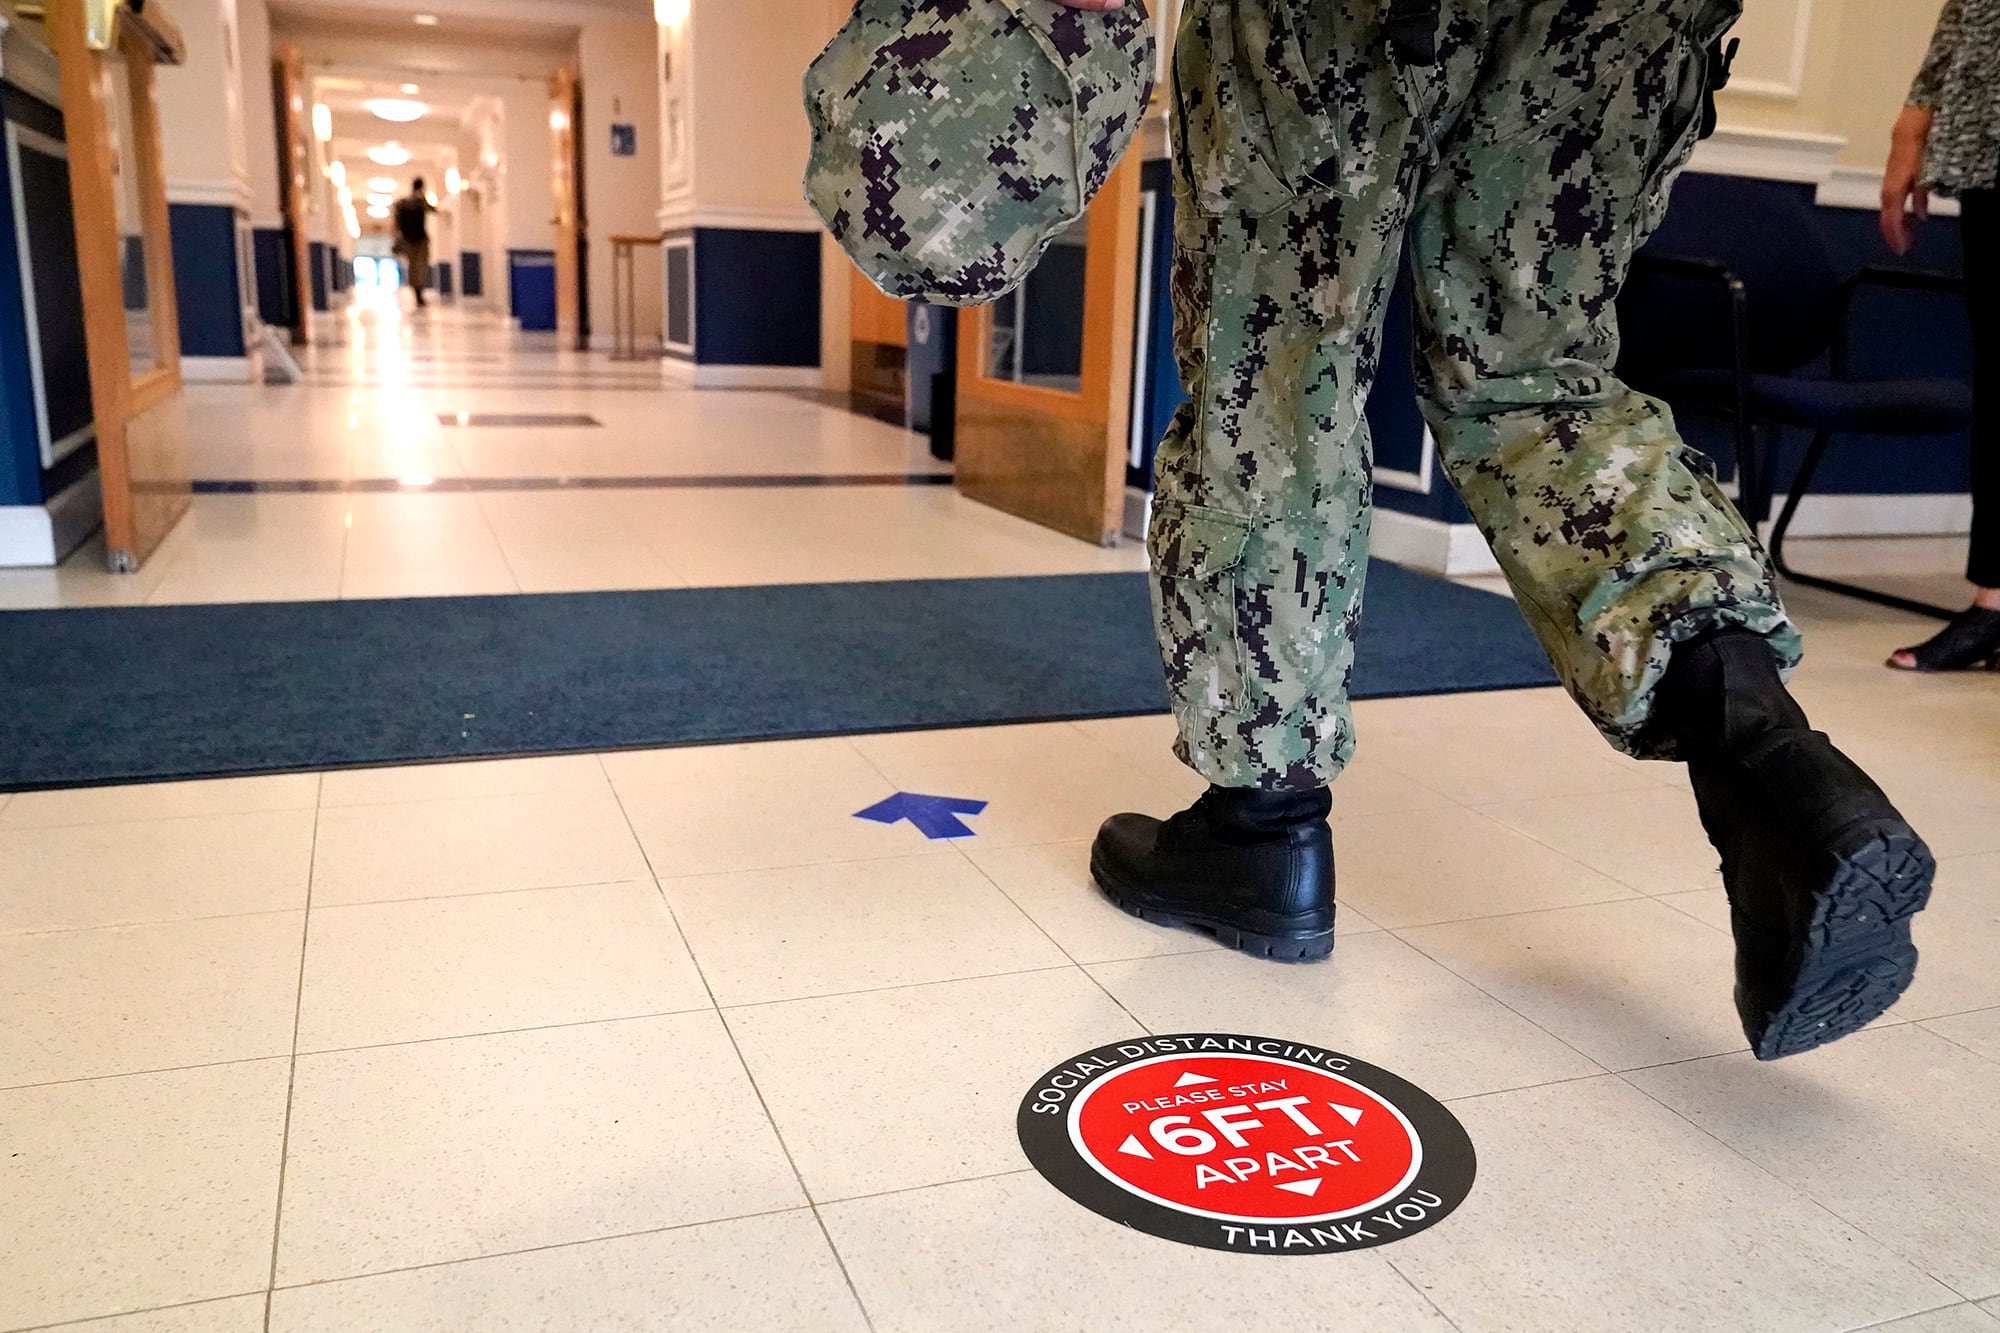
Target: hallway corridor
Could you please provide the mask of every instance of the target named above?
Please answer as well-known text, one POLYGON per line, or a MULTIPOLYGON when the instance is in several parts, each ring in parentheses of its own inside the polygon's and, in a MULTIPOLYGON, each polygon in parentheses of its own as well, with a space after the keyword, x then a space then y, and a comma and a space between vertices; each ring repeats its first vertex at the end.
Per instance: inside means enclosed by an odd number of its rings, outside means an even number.
MULTIPOLYGON (((1167 719, 1147 717, 0 795, 0 1331, 65 1325, 121 1333, 341 1330, 1414 1330, 2000 1330, 2000 697, 1989 678, 1889 676, 1878 662, 1917 622, 1807 593, 1796 600, 1812 649, 1799 696, 1883 781, 1944 858, 1916 989, 1869 1033, 1773 1068, 1750 1061, 1732 1009, 1727 906, 1680 771, 1611 754, 1554 689, 1362 702, 1360 759, 1335 790, 1341 943, 1324 967, 1261 964, 1120 915, 1088 882, 1086 840, 1112 810, 1171 811, 1202 788, 1170 755, 1167 719), (1279 1262, 1178 1246, 1096 1218, 1031 1172, 1015 1137, 1015 1110, 1038 1074, 1078 1051, 1159 1032, 1262 1032, 1386 1064, 1445 1102, 1476 1143, 1480 1175, 1458 1214, 1395 1247, 1279 1262), (854 817, 901 791, 985 801, 958 841, 854 817)), ((348 314, 296 387, 193 387, 187 394, 200 490, 192 515, 141 575, 114 579, 89 547, 56 572, 0 572, 0 608, 302 600, 1140 571, 1141 549, 1096 550, 959 498, 918 438, 800 394, 664 389, 652 368, 553 351, 475 314, 348 314)), ((1917 575, 1948 573, 1951 553, 1914 542, 1900 556, 1917 575)), ((1857 542, 1812 557, 1883 559, 1857 542)))

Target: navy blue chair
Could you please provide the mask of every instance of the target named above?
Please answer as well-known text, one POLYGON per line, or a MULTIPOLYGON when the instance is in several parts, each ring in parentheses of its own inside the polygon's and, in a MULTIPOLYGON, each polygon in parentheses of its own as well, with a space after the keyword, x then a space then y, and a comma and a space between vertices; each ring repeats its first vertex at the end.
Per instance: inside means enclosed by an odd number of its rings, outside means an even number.
POLYGON ((1871 379, 1855 375, 1846 326, 1857 294, 1869 287, 1958 295, 1963 279, 1926 270, 1872 266, 1843 277, 1811 205, 1795 186, 1741 178, 1691 174, 1680 181, 1666 223, 1639 255, 1618 305, 1623 344, 1620 370, 1629 383, 1684 410, 1717 417, 1732 425, 1742 511, 1753 524, 1768 520, 1775 490, 1774 461, 1781 430, 1808 430, 1812 436, 1767 543, 1778 570, 1798 583, 1913 612, 1950 618, 1956 611, 1793 570, 1784 557, 1785 536, 1834 438, 1840 434, 1913 439, 1963 430, 1972 423, 1973 395, 1969 384, 1946 378, 1871 379))

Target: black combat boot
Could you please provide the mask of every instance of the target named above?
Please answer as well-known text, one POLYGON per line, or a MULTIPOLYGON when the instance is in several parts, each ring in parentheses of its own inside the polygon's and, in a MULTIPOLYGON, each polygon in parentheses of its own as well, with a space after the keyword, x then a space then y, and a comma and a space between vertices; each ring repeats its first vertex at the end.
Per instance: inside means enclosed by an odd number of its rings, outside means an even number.
POLYGON ((1680 646, 1658 691, 1655 716, 1687 761, 1703 824, 1720 855, 1737 947, 1736 1005, 1756 1057, 1764 1061, 1807 1051, 1858 1030, 1885 1012, 1907 990, 1918 962, 1909 920, 1927 904, 1935 869, 1933 855, 1876 784, 1810 723, 1781 681, 1774 658, 1759 635, 1727 629, 1680 646))
POLYGON ((1317 961, 1332 952, 1334 920, 1334 860, 1328 823, 1332 799, 1326 788, 1301 793, 1212 787, 1191 808, 1163 821, 1136 814, 1118 814, 1105 823, 1093 846, 1092 869, 1096 881, 1113 902, 1132 915, 1157 924, 1193 928, 1252 956, 1288 961, 1317 961))

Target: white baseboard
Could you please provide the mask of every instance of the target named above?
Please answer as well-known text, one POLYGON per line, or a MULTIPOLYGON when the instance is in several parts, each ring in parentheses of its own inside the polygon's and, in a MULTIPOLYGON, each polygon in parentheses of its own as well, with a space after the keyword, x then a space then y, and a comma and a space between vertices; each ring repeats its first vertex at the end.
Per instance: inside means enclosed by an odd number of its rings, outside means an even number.
POLYGON ((251 354, 237 357, 185 356, 180 360, 183 382, 193 384, 228 384, 261 383, 263 379, 263 367, 261 354, 251 354))
POLYGON ((707 388, 780 389, 787 388, 818 389, 822 384, 822 368, 742 365, 703 365, 671 357, 661 361, 662 376, 668 383, 684 387, 707 388))
POLYGON ((1450 578, 1499 573, 1499 566, 1480 531, 1471 523, 1457 524, 1412 515, 1378 506, 1373 513, 1370 550, 1374 557, 1450 578))
POLYGON ((1695 172, 1819 184, 1832 178, 1837 154, 1847 145, 1843 137, 1816 133, 1742 128, 1724 123, 1713 137, 1698 144, 1688 168, 1695 172))
POLYGON ((0 567, 53 568, 77 548, 102 521, 102 499, 99 479, 94 472, 50 500, 45 506, 0 506, 0 567))
MULTIPOLYGON (((1789 532, 1791 537, 1958 536, 1970 531, 1972 500, 1968 494, 1852 495, 1807 495, 1789 532)), ((1378 558, 1450 578, 1499 573, 1499 566, 1478 527, 1415 516, 1377 506, 1373 514, 1371 553, 1378 558)), ((1773 513, 1780 511, 1787 496, 1774 496, 1773 513)), ((1772 523, 1762 524, 1762 533, 1768 535, 1772 523)))
MULTIPOLYGON (((1823 207, 1851 208, 1871 212, 1879 211, 1884 171, 1880 168, 1835 164, 1828 179, 1821 183, 1816 194, 1816 203, 1823 207)), ((1959 204, 1957 200, 1934 194, 1928 202, 1932 216, 1954 217, 1959 215, 1959 204)))
MULTIPOLYGON (((1953 536, 1968 534, 1972 522, 1972 497, 1967 494, 1808 494, 1802 501, 1788 535, 1794 537, 1953 536)), ((1781 494, 1773 497, 1773 516, 1780 512, 1788 497, 1781 494)), ((1772 524, 1767 521, 1762 528, 1767 535, 1772 524)))
POLYGON ((1123 536, 1144 543, 1148 536, 1153 497, 1151 493, 1128 485, 1125 495, 1123 536))
POLYGON ((58 563, 52 522, 49 512, 41 506, 0 506, 0 567, 51 567, 58 563))

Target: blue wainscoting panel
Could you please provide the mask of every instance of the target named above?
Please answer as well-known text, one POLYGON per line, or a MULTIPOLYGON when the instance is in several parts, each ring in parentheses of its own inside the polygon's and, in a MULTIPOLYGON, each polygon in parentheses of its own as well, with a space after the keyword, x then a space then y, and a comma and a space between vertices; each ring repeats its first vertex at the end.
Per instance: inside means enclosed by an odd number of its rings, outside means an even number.
POLYGON ((819 233, 711 228, 695 230, 695 359, 698 364, 791 367, 814 367, 820 364, 821 248, 819 233))
POLYGON ((175 203, 169 205, 170 228, 182 350, 185 355, 203 357, 242 357, 245 353, 237 245, 237 214, 233 206, 175 203))
MULTIPOLYGON (((81 291, 76 279, 77 260, 68 160, 23 138, 14 161, 0 167, 0 197, 11 201, 18 190, 22 212, 6 219, 4 253, 12 255, 12 269, 0 282, 9 294, 0 321, 0 415, 0 504, 38 504, 93 465, 94 451, 86 445, 59 462, 52 473, 43 473, 41 447, 44 426, 57 449, 86 437, 93 409, 81 291), (39 350, 43 395, 36 402, 23 276, 34 293, 33 343, 39 350), (19 180, 8 180, 6 173, 18 165, 19 180), (26 254, 16 247, 25 235, 26 254)), ((6 119, 48 139, 64 140, 64 126, 60 111, 10 85, 0 91, 6 119)))
MULTIPOLYGON (((1855 372, 1877 377, 1971 377, 1970 331, 1961 300, 1918 292, 1866 291, 1855 305, 1852 333, 1855 372)), ((1815 491, 1830 494, 1962 494, 1968 487, 1970 444, 1965 432, 1896 442, 1860 437, 1837 439, 1815 483, 1815 491)), ((1409 277, 1403 274, 1386 312, 1381 367, 1367 407, 1379 467, 1418 473, 1424 425, 1416 404, 1409 277)), ((1869 265, 1905 265, 1950 272, 1963 271, 1958 221, 1939 217, 1921 229, 1914 254, 1900 260, 1887 251, 1877 233, 1876 215, 1870 210, 1824 207, 1814 210, 1844 273, 1869 265)), ((1157 441, 1179 399, 1173 361, 1165 273, 1157 270, 1153 336, 1145 352, 1149 365, 1148 436, 1157 441)), ((1430 490, 1421 494, 1384 483, 1376 486, 1376 502, 1385 508, 1454 523, 1468 522, 1470 516, 1435 463, 1430 490)), ((1734 474, 1728 429, 1720 423, 1683 414, 1679 421, 1690 442, 1716 457, 1726 479, 1734 474)), ((1710 193, 1700 172, 1683 175, 1664 232, 1670 242, 1675 211, 1703 207, 1710 193)), ((1788 486, 1807 440, 1795 430, 1780 440, 1775 474, 1780 492, 1788 486)), ((1163 164, 1148 163, 1146 184, 1153 188, 1163 175, 1163 164)), ((1170 262, 1167 230, 1160 233, 1161 270, 1170 262)), ((1171 218, 1171 197, 1162 195, 1160 215, 1171 218)), ((1814 187, 1800 184, 1797 188, 1810 199, 1814 187)), ((1134 483, 1151 479, 1135 472, 1134 483)))
POLYGON ((478 251, 461 251, 462 275, 462 294, 468 298, 480 298, 484 296, 483 255, 478 251))
POLYGON ((454 291, 454 278, 453 265, 448 261, 440 261, 433 266, 432 275, 432 286, 441 297, 451 297, 454 291))
POLYGON ((276 326, 288 326, 293 322, 292 271, 291 251, 283 229, 258 228, 254 230, 252 240, 257 290, 257 304, 260 318, 266 323, 276 326))
MULTIPOLYGON (((9 216, 0 228, 0 508, 41 504, 39 431, 28 351, 28 324, 21 276, 27 259, 17 243, 16 218, 9 216)), ((13 200, 14 185, 7 153, 0 153, 0 199, 13 200)), ((0 88, 0 104, 11 100, 17 95, 0 88)))
POLYGON ((510 311, 524 331, 553 331, 557 330, 556 255, 552 250, 510 250, 508 251, 510 311))
POLYGON ((327 311, 329 306, 327 248, 322 241, 309 241, 310 286, 312 303, 314 311, 327 311))

